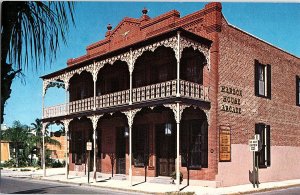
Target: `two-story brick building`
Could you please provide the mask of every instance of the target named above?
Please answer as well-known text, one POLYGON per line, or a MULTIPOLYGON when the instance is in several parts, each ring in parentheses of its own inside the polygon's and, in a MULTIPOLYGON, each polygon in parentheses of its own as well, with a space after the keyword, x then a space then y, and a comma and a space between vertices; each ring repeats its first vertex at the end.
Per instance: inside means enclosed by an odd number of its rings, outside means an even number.
POLYGON ((249 183, 249 172, 252 168, 252 154, 249 150, 248 142, 255 134, 259 134, 262 141, 262 149, 257 155, 260 171, 260 182, 300 178, 300 168, 297 163, 300 156, 300 108, 299 91, 300 59, 228 23, 222 13, 221 3, 208 3, 203 9, 180 18, 179 11, 174 10, 153 18, 148 17, 146 9, 142 10, 142 16, 138 19, 125 17, 114 29, 109 25, 104 39, 87 47, 85 55, 68 60, 66 68, 43 76, 43 98, 48 87, 63 86, 66 90, 66 103, 43 109, 43 119, 44 129, 49 123, 59 121, 64 124, 69 136, 69 170, 77 173, 84 172, 86 163, 86 141, 93 141, 92 159, 94 171, 127 175, 130 182, 137 176, 147 176, 149 180, 159 176, 169 176, 175 171, 179 182, 179 172, 183 172, 183 178, 189 180, 190 184, 224 186, 249 183))

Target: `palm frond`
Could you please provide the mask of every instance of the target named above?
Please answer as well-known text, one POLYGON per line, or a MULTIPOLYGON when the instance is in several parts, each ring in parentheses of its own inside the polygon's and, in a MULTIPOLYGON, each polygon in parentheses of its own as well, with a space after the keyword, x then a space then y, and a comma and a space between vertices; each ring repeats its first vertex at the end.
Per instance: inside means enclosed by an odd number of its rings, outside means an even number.
POLYGON ((65 45, 66 43, 70 20, 74 24, 74 2, 62 2, 54 1, 56 2, 36 1, 18 1, 16 2, 3 2, 3 20, 9 20, 9 22, 2 26, 2 33, 6 33, 10 34, 5 36, 7 40, 2 39, 2 41, 9 41, 9 44, 3 44, 5 46, 9 45, 9 48, 1 48, 8 50, 9 61, 14 64, 19 68, 27 69, 28 67, 29 57, 35 64, 35 69, 37 69, 39 64, 44 64, 48 61, 52 64, 52 60, 56 58, 56 54, 62 40, 65 45))

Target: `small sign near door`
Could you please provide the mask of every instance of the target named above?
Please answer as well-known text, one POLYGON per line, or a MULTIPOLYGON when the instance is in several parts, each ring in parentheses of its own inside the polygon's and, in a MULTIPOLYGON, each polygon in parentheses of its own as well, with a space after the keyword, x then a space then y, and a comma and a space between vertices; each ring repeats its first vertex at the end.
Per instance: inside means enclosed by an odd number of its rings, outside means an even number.
POLYGON ((91 151, 92 149, 92 142, 87 142, 86 145, 86 150, 91 151))
POLYGON ((231 161, 231 136, 230 127, 226 126, 220 126, 219 137, 219 161, 222 162, 227 162, 231 161))

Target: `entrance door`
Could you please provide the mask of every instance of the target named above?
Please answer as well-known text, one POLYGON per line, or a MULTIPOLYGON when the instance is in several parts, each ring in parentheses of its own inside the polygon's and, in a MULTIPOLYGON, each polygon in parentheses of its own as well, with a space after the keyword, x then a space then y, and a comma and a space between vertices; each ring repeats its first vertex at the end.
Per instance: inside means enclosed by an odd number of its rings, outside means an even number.
POLYGON ((126 149, 126 140, 124 134, 124 128, 117 128, 116 131, 116 173, 119 174, 125 174, 126 172, 126 161, 125 157, 126 149))
POLYGON ((161 125, 157 125, 156 128, 156 149, 157 161, 156 165, 157 169, 157 176, 170 176, 172 172, 176 171, 175 170, 175 152, 176 148, 175 141, 175 132, 174 125, 170 125, 167 129, 165 124, 161 125))

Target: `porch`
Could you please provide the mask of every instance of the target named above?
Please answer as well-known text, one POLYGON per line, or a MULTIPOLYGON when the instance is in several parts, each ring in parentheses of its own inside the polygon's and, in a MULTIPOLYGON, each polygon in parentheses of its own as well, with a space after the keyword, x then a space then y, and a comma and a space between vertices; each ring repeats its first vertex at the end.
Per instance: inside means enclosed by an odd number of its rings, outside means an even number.
MULTIPOLYGON (((188 168, 183 177, 187 178, 191 175, 196 175, 196 179, 204 178, 211 179, 215 176, 214 168, 209 168, 208 164, 215 165, 212 161, 208 163, 210 156, 200 157, 204 153, 208 155, 208 147, 200 150, 201 143, 208 143, 208 137, 203 141, 201 125, 206 124, 206 132, 213 132, 207 129, 209 125, 210 93, 209 88, 210 80, 209 76, 210 68, 209 55, 210 41, 182 29, 177 29, 150 39, 94 59, 92 63, 89 61, 43 77, 43 106, 44 104, 44 97, 48 88, 53 86, 64 87, 66 92, 66 102, 53 107, 43 108, 43 114, 44 130, 49 122, 59 120, 63 122, 69 137, 71 153, 70 158, 70 169, 83 171, 85 164, 85 144, 88 140, 93 141, 93 171, 99 170, 106 172, 128 174, 131 182, 133 175, 155 176, 168 175, 176 170, 176 182, 179 187, 180 169, 188 168), (189 110, 192 108, 199 111, 198 115, 195 120, 199 120, 195 131, 189 126, 185 126, 180 122, 185 109, 189 110), (180 143, 186 143, 180 135, 181 129, 183 127, 182 135, 188 141, 195 132, 195 137, 199 138, 197 144, 184 146, 180 143), (149 117, 139 119, 139 115, 144 112, 153 117, 149 117), (188 156, 180 155, 180 148, 187 151, 188 156), (111 117, 120 117, 119 121, 111 122, 111 117), (123 136, 125 129, 127 129, 128 139, 123 136), (190 154, 193 148, 197 157, 190 154), (193 167, 191 161, 199 163, 193 167), (137 152, 142 145, 145 149, 137 152), (157 148, 166 149, 158 152, 157 148), (171 138, 165 134, 170 132, 171 138), (206 159, 204 164, 200 159, 206 159), (105 163, 111 168, 105 168, 105 163), (105 120, 109 121, 104 127, 105 120), (163 109, 162 113, 156 110, 163 109), (165 111, 167 116, 162 116, 165 111), (156 111, 158 116, 154 117, 156 111), (148 137, 138 137, 145 135, 148 137), (135 143, 139 139, 139 144, 135 143)), ((69 156, 68 149, 65 156, 69 156)), ((67 162, 67 173, 69 167, 67 162)))

